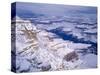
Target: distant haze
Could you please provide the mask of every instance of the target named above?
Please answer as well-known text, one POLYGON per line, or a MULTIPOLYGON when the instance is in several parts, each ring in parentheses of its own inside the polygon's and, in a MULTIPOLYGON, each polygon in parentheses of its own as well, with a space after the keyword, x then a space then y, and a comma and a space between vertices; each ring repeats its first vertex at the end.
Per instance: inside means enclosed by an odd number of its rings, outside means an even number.
POLYGON ((18 14, 22 15, 20 14, 25 15, 23 14, 28 15, 41 14, 50 16, 53 15, 51 16, 55 15, 53 16, 59 16, 73 14, 96 14, 97 12, 97 7, 84 6, 80 6, 68 5, 64 5, 52 4, 48 4, 34 3, 23 3, 17 2, 16 4, 17 14, 18 14))

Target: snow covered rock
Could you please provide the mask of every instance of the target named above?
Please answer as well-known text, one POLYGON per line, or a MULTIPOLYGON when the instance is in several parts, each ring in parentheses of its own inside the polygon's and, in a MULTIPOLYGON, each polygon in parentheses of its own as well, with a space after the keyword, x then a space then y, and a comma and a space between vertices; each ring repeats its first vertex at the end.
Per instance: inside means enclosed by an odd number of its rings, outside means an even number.
MULTIPOLYGON (((79 57, 78 53, 76 52, 78 48, 79 51, 80 49, 89 47, 90 45, 78 43, 77 44, 70 41, 66 41, 60 38, 53 38, 51 37, 53 33, 49 32, 45 30, 39 28, 29 21, 27 20, 23 20, 19 18, 17 19, 20 19, 16 21, 16 58, 17 56, 16 63, 17 61, 16 68, 17 72, 25 72, 29 71, 27 72, 38 71, 48 71, 63 70, 80 68, 80 66, 82 62, 82 61, 79 57)), ((84 60, 88 60, 85 58, 84 58, 84 60)), ((85 62, 87 63, 89 61, 85 62)), ((89 57, 90 59, 90 56, 89 57)))

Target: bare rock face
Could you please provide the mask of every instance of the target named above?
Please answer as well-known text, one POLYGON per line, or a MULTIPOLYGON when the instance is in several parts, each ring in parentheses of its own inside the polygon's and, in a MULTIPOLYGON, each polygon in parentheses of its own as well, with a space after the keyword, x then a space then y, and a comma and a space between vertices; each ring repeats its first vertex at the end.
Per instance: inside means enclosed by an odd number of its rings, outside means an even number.
POLYGON ((70 53, 68 53, 68 54, 64 56, 64 58, 66 61, 70 61, 74 59, 78 60, 78 54, 74 51, 70 53))
POLYGON ((52 65, 45 65, 47 66, 42 66, 42 71, 46 71, 50 70, 51 66, 52 65))

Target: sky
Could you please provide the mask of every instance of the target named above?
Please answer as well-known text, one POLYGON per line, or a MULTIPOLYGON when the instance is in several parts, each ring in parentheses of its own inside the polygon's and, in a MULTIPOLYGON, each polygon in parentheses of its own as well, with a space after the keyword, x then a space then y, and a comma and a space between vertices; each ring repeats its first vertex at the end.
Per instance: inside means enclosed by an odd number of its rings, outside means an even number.
POLYGON ((25 15, 28 16, 28 15, 41 14, 51 16, 60 16, 72 14, 97 14, 97 7, 83 6, 69 5, 65 5, 51 4, 37 3, 29 3, 17 2, 16 5, 16 12, 18 15, 25 16, 25 15))

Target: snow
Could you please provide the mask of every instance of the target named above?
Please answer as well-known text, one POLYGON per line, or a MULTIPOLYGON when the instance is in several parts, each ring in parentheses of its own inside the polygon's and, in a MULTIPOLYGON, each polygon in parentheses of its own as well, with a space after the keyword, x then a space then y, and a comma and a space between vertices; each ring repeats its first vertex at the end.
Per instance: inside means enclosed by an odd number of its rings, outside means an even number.
POLYGON ((79 58, 85 62, 82 64, 81 63, 81 68, 96 68, 97 66, 96 67, 97 63, 97 55, 91 54, 87 54, 83 56, 84 57, 79 58))
POLYGON ((13 21, 20 21, 18 20, 22 21, 21 20, 23 21, 21 17, 20 19, 20 17, 16 15, 12 20, 13 21))
POLYGON ((89 29, 83 32, 87 33, 97 33, 97 29, 89 29))
POLYGON ((78 50, 82 49, 86 48, 85 49, 91 46, 91 44, 87 44, 77 43, 71 43, 71 45, 70 43, 68 47, 78 50))
POLYGON ((26 60, 24 58, 20 57, 16 57, 16 64, 17 68, 20 68, 16 71, 21 72, 19 71, 24 72, 28 72, 30 69, 31 64, 26 60))
MULTIPOLYGON (((60 25, 60 29, 61 27, 63 32, 64 30, 66 34, 70 31, 71 32, 67 34, 72 34, 73 36, 77 36, 79 40, 79 38, 81 38, 88 39, 85 37, 87 34, 84 36, 81 34, 82 30, 78 31, 80 30, 74 27, 76 27, 75 24, 69 23, 68 22, 54 23, 53 24, 48 26, 49 25, 42 26, 41 24, 33 25, 35 24, 30 22, 32 21, 24 20, 21 19, 16 22, 16 59, 16 67, 17 72, 30 72, 35 71, 33 72, 40 71, 50 71, 61 70, 65 70, 81 68, 92 68, 96 67, 97 59, 97 55, 91 54, 81 55, 83 54, 78 53, 78 51, 82 51, 82 49, 88 49, 88 47, 91 47, 91 44, 80 43, 76 43, 72 41, 68 40, 64 40, 61 38, 54 38, 54 36, 58 36, 57 35, 51 32, 46 31, 49 30, 50 30, 58 28, 60 25), (69 61, 67 61, 63 58, 74 51, 78 56, 74 58, 73 58, 69 61), (93 58, 93 60, 90 59, 93 58), (30 37, 32 38, 29 38, 30 37)), ((94 40, 96 39, 93 34, 93 37, 89 40, 94 39, 94 40)), ((92 32, 88 30, 87 30, 87 32, 92 32)), ((49 22, 47 21, 42 21, 45 22, 49 22)))

